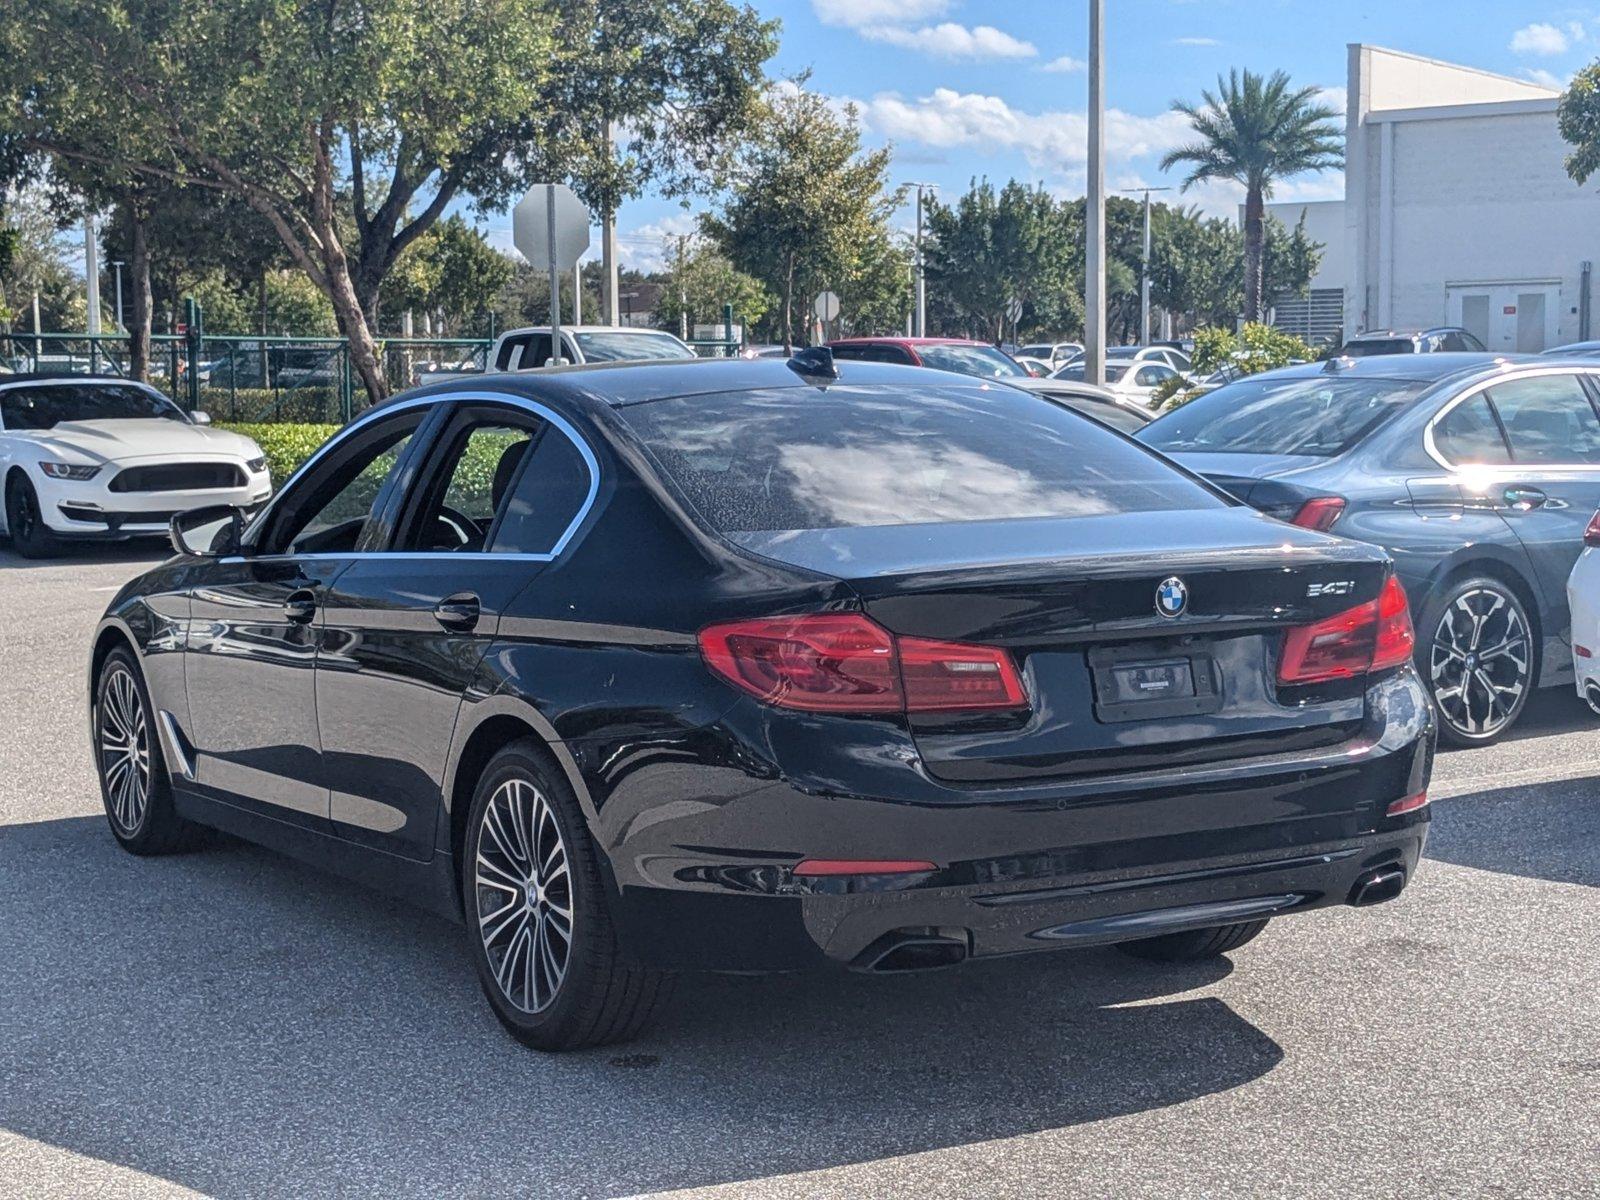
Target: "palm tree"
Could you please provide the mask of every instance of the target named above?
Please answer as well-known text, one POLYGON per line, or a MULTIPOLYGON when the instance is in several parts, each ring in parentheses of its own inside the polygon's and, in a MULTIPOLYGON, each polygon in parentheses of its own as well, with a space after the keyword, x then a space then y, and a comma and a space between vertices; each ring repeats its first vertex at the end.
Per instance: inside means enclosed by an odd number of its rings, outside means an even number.
POLYGON ((1162 171, 1181 163, 1193 166, 1181 189, 1215 178, 1236 181, 1246 188, 1244 231, 1244 319, 1252 322, 1260 319, 1263 287, 1264 203, 1276 181, 1301 173, 1338 167, 1343 165, 1343 133, 1333 121, 1339 112, 1317 101, 1314 87, 1291 90, 1288 74, 1277 70, 1269 77, 1232 70, 1226 79, 1219 76, 1217 94, 1204 89, 1200 106, 1174 101, 1174 110, 1187 116, 1199 141, 1171 150, 1161 161, 1162 171))

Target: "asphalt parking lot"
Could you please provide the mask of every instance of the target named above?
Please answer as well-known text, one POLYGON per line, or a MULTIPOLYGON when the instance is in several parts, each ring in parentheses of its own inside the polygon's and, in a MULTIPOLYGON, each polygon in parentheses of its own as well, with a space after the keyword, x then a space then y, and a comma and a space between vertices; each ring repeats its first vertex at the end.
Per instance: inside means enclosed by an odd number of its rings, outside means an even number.
POLYGON ((1511 742, 1440 758, 1428 862, 1400 902, 1369 910, 1334 909, 1281 922, 1221 966, 1160 968, 1101 951, 987 963, 918 977, 688 978, 666 1020, 638 1044, 552 1058, 517 1048, 480 1000, 459 929, 240 843, 156 861, 122 855, 104 827, 82 716, 87 637, 111 593, 148 559, 124 550, 28 564, 0 550, 0 1196, 614 1196, 674 1194, 762 1196, 1600 1196, 1600 724, 1568 692, 1542 694, 1511 742))

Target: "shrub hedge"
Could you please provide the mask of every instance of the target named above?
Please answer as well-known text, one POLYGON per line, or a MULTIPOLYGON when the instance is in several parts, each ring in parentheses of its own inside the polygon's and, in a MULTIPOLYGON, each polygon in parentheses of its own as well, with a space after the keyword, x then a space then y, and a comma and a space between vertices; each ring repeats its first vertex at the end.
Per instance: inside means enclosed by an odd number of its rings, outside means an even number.
POLYGON ((252 423, 218 422, 219 427, 231 430, 252 438, 261 448, 268 461, 275 487, 283 482, 330 437, 339 429, 339 425, 318 423, 252 423))
POLYGON ((260 388, 201 386, 199 407, 219 422, 326 422, 338 420, 340 413, 340 400, 338 390, 330 387, 260 388))

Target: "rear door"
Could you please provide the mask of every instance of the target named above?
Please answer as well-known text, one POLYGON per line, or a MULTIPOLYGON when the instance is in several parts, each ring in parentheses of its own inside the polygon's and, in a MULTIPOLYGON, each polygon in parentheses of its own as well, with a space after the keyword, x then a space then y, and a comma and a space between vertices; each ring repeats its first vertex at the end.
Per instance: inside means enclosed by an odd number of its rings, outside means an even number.
POLYGON ((324 604, 323 652, 317 660, 316 703, 333 826, 341 837, 422 861, 432 856, 446 758, 460 704, 508 603, 543 571, 588 503, 594 485, 593 458, 558 418, 519 404, 471 400, 452 405, 416 474, 392 498, 384 518, 392 532, 380 551, 363 555, 339 575, 324 604))
POLYGON ((1583 545, 1584 528, 1600 506, 1600 424, 1589 382, 1579 373, 1541 372, 1492 384, 1485 393, 1508 441, 1510 463, 1495 473, 1495 501, 1528 552, 1547 611, 1558 618, 1548 633, 1569 637, 1565 585, 1583 545))

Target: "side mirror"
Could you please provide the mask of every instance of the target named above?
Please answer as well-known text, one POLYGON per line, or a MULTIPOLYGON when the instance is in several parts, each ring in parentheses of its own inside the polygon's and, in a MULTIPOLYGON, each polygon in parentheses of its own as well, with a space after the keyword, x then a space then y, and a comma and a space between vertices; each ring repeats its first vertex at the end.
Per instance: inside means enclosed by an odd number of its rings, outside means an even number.
POLYGON ((209 425, 213 422, 209 413, 204 411, 195 411, 190 414, 192 422, 198 425, 209 425))
POLYGON ((221 557, 239 553, 244 525, 243 512, 234 506, 213 505, 178 513, 171 518, 169 529, 170 540, 178 554, 191 557, 221 557))

